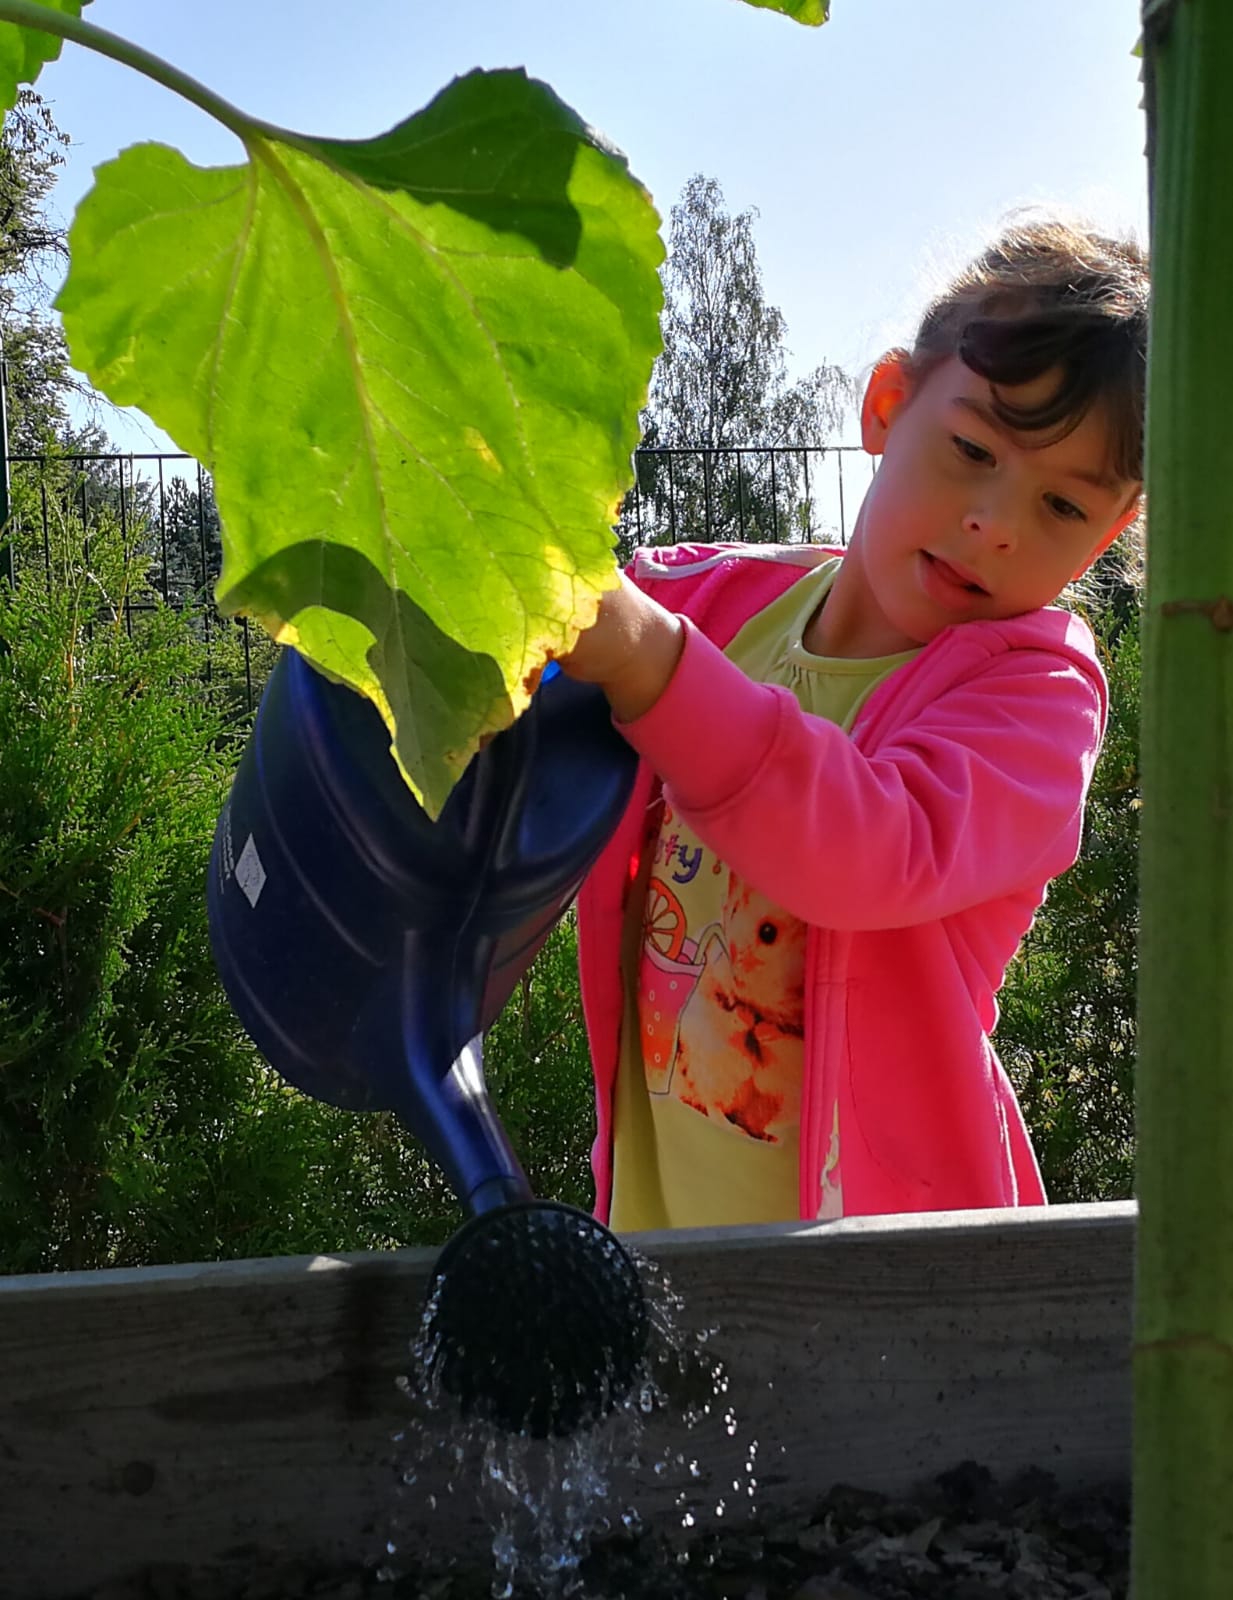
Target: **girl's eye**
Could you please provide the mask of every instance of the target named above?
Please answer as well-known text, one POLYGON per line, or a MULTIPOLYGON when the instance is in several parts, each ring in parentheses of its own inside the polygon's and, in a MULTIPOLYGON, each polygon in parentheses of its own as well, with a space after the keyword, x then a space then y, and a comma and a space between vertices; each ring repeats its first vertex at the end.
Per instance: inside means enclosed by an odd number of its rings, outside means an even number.
POLYGON ((982 446, 971 440, 959 435, 953 435, 952 442, 958 453, 965 459, 977 464, 984 464, 993 461, 992 454, 982 446))
POLYGON ((1086 515, 1082 509, 1071 502, 1059 496, 1050 494, 1045 496, 1047 505, 1054 514, 1063 520, 1072 521, 1086 521, 1086 515))

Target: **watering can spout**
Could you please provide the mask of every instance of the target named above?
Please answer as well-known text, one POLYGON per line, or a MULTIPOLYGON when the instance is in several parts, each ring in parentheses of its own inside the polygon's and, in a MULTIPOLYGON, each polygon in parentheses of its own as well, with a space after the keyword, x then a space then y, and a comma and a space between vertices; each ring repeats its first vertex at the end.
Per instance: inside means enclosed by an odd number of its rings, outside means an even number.
MULTIPOLYGON (((470 1216, 479 1216, 504 1206, 531 1202, 534 1198, 532 1189, 489 1097, 482 1068, 482 1036, 477 1035, 463 1049, 451 1071, 450 1080, 457 1085, 464 1102, 463 1118, 471 1118, 479 1132, 479 1160, 472 1162, 469 1170, 461 1170, 451 1184, 470 1216)), ((422 1139, 431 1148, 444 1148, 444 1139, 422 1139)), ((417 1098, 417 1109, 422 1122, 424 1100, 417 1098)))
POLYGON ((503 1176, 484 1180, 466 1199, 467 1208, 473 1216, 483 1216, 515 1205, 528 1204, 534 1201, 534 1196, 527 1179, 503 1176))

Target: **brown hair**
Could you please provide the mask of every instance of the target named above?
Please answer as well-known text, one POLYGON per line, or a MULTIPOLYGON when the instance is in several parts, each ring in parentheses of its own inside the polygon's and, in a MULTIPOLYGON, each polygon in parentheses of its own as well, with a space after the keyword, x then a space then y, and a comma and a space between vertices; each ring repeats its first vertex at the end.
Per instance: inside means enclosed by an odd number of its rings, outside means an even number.
POLYGON ((1146 255, 1137 244, 1055 220, 1031 220, 1012 224, 928 306, 908 360, 909 372, 919 381, 947 357, 955 356, 994 387, 993 408, 999 420, 1013 430, 1045 433, 1048 444, 1069 434, 1095 406, 1103 407, 1110 431, 1110 466, 1120 479, 1142 480, 1149 279, 1146 255), (1014 406, 997 389, 1026 383, 1059 369, 1061 382, 1049 399, 1035 406, 1014 406))

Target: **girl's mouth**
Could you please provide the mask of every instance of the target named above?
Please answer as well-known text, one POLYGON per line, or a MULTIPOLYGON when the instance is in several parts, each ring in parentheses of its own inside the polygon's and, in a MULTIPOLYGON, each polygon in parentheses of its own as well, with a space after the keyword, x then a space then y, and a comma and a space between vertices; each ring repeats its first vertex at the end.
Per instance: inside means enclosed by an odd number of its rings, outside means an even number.
POLYGON ((926 550, 922 552, 926 562, 933 573, 947 584, 960 591, 974 595, 987 597, 989 591, 965 571, 952 565, 942 558, 926 550))

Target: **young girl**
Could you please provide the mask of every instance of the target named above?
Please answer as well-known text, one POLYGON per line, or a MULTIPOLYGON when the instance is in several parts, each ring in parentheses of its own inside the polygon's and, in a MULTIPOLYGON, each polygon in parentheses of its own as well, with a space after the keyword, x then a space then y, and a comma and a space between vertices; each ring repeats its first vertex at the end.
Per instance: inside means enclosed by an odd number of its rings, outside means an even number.
POLYGON ((631 807, 579 896, 580 971, 597 1088, 596 1213, 620 1230, 1043 1203, 1042 1182, 1016 1098, 990 1044, 999 984, 1053 877, 1073 864, 1106 713, 1106 687, 1087 625, 1051 603, 1137 515, 1140 494, 1148 289, 1146 262, 1134 246, 1048 222, 1007 231, 927 311, 913 348, 887 353, 870 377, 860 416, 863 448, 881 459, 847 548, 688 546, 641 552, 563 667, 606 691, 616 722, 642 758, 631 807))

